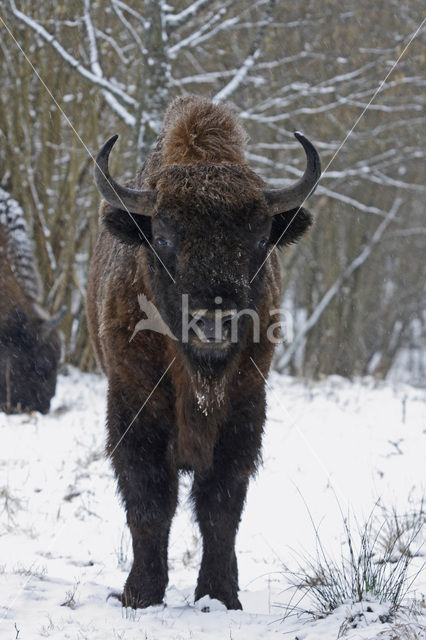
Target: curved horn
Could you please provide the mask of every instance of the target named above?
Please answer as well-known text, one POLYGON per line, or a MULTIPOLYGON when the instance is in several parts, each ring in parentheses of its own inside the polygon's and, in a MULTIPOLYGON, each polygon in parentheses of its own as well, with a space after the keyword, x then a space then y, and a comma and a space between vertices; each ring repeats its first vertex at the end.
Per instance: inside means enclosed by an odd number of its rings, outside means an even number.
POLYGON ((44 321, 44 329, 49 330, 53 328, 58 325, 66 314, 67 312, 67 308, 66 306, 62 306, 62 308, 52 317, 44 321))
POLYGON ((264 195, 269 208, 270 216, 300 207, 307 198, 311 196, 315 189, 321 174, 321 165, 318 153, 313 145, 304 135, 299 132, 294 132, 295 137, 302 145, 305 151, 307 159, 307 165, 303 176, 292 186, 280 189, 269 189, 263 190, 264 195))
POLYGON ((154 207, 156 199, 156 192, 151 190, 138 190, 123 186, 117 183, 109 174, 108 161, 110 152, 119 135, 114 135, 105 142, 97 155, 94 172, 95 180, 98 190, 107 203, 120 209, 126 209, 131 213, 139 214, 149 216, 154 215, 154 207))

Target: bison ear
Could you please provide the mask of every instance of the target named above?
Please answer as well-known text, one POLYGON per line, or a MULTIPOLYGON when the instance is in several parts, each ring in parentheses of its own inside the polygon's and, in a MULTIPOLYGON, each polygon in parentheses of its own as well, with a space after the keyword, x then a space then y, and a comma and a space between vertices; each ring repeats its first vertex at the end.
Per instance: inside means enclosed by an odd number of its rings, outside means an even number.
POLYGON ((151 217, 137 214, 133 214, 123 210, 114 207, 110 205, 106 205, 102 213, 102 220, 104 225, 108 231, 122 242, 131 245, 140 245, 144 243, 151 242, 152 238, 152 234, 151 217))
POLYGON ((305 208, 296 208, 273 216, 270 238, 270 242, 276 246, 281 247, 298 242, 301 237, 306 233, 313 223, 313 217, 305 208))

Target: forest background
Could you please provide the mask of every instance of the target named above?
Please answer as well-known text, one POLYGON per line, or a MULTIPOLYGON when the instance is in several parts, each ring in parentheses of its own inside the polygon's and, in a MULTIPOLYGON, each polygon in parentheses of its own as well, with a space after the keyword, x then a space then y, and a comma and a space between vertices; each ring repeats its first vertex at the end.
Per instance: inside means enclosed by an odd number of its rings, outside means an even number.
POLYGON ((96 367, 86 327, 85 294, 88 266, 98 232, 98 195, 92 178, 93 156, 107 137, 118 132, 121 138, 111 160, 111 173, 121 181, 132 176, 147 155, 160 128, 165 109, 174 96, 190 93, 233 102, 250 136, 247 152, 249 164, 273 187, 285 185, 301 176, 306 159, 292 132, 300 129, 313 141, 321 155, 324 173, 310 205, 316 222, 308 238, 282 254, 285 317, 289 320, 288 343, 278 350, 275 368, 314 378, 335 373, 349 377, 367 374, 382 378, 394 373, 413 383, 423 385, 426 378, 425 329, 426 229, 423 202, 425 194, 425 29, 420 0, 278 1, 270 0, 174 0, 173 6, 163 1, 88 0, 65 2, 0 0, 0 184, 23 206, 44 286, 44 307, 53 313, 65 305, 68 311, 62 322, 65 361, 89 371, 96 367))

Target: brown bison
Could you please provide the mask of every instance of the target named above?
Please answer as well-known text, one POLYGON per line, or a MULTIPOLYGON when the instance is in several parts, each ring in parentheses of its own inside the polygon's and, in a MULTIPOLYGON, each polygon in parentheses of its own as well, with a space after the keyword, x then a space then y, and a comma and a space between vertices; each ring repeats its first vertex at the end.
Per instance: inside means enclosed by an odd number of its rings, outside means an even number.
POLYGON ((194 96, 175 99, 169 108, 155 149, 129 185, 121 186, 109 176, 108 157, 117 135, 109 139, 98 154, 95 174, 97 185, 104 199, 100 211, 102 225, 89 276, 87 306, 91 338, 100 363, 108 377, 107 450, 112 460, 133 540, 134 561, 120 599, 125 606, 144 607, 162 602, 168 580, 167 551, 170 526, 176 508, 179 470, 193 471, 192 501, 203 539, 203 555, 194 599, 208 595, 221 601, 230 609, 240 609, 235 541, 249 480, 259 464, 265 412, 265 381, 275 346, 268 336, 280 304, 280 265, 275 247, 296 242, 311 225, 311 215, 300 206, 315 187, 320 175, 320 161, 312 144, 302 134, 295 134, 308 156, 304 177, 288 188, 272 190, 247 165, 244 154, 246 134, 230 108, 194 96), (142 316, 139 303, 142 299, 154 308, 167 331, 138 330, 142 316), (259 327, 257 340, 251 335, 255 318, 259 327))
POLYGON ((0 280, 1 284, 0 309, 0 409, 8 413, 13 413, 36 410, 46 414, 49 410, 51 399, 55 392, 58 366, 60 358, 60 339, 54 327, 62 317, 62 312, 54 318, 50 318, 39 307, 41 291, 39 274, 35 265, 23 215, 22 209, 4 190, 0 189, 0 280))

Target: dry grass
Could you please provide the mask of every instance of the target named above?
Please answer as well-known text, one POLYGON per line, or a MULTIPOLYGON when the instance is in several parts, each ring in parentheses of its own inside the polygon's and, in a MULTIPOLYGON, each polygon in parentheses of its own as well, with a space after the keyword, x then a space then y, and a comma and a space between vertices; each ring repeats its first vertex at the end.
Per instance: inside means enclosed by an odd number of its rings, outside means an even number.
MULTIPOLYGON (((363 526, 353 526, 348 518, 344 518, 345 543, 340 558, 336 560, 331 554, 327 553, 316 527, 315 531, 317 546, 316 555, 300 563, 297 572, 287 572, 292 586, 296 588, 296 595, 300 598, 297 605, 287 607, 286 616, 304 612, 318 618, 327 616, 340 606, 344 604, 361 602, 387 604, 388 615, 379 616, 380 622, 387 623, 393 622, 395 613, 401 610, 404 601, 419 571, 413 576, 410 572, 413 559, 419 556, 420 536, 424 523, 424 511, 422 502, 420 509, 399 517, 395 511, 383 512, 379 520, 376 507, 363 526), (309 602, 309 606, 301 606, 301 602, 309 602)), ((342 634, 346 631, 345 622, 342 626, 342 634)), ((407 624, 407 634, 411 624, 407 624)), ((351 626, 348 619, 347 629, 351 626)))
MULTIPOLYGON (((424 498, 422 499, 418 507, 400 516, 394 508, 389 511, 384 508, 382 509, 383 515, 383 525, 379 541, 383 546, 384 551, 389 555, 390 552, 395 554, 395 558, 402 554, 408 554, 413 553, 410 543, 414 532, 421 531, 426 522, 426 515, 424 498)), ((419 554, 419 550, 415 553, 419 554)))
POLYGON ((382 631, 378 634, 377 638, 381 638, 384 640, 425 640, 426 636, 426 626, 416 623, 404 623, 392 625, 390 629, 382 631))
POLYGON ((1 509, 1 513, 6 513, 9 520, 13 521, 14 517, 22 507, 22 500, 11 494, 9 487, 5 485, 0 490, 0 499, 3 503, 3 508, 1 509))
POLYGON ((43 581, 47 573, 47 567, 43 566, 38 567, 33 564, 28 567, 18 564, 12 573, 26 577, 33 577, 43 581))
POLYGON ((79 585, 78 581, 74 584, 73 588, 67 591, 65 600, 61 604, 61 606, 70 608, 70 609, 74 610, 77 608, 78 604, 78 600, 76 596, 79 585))

